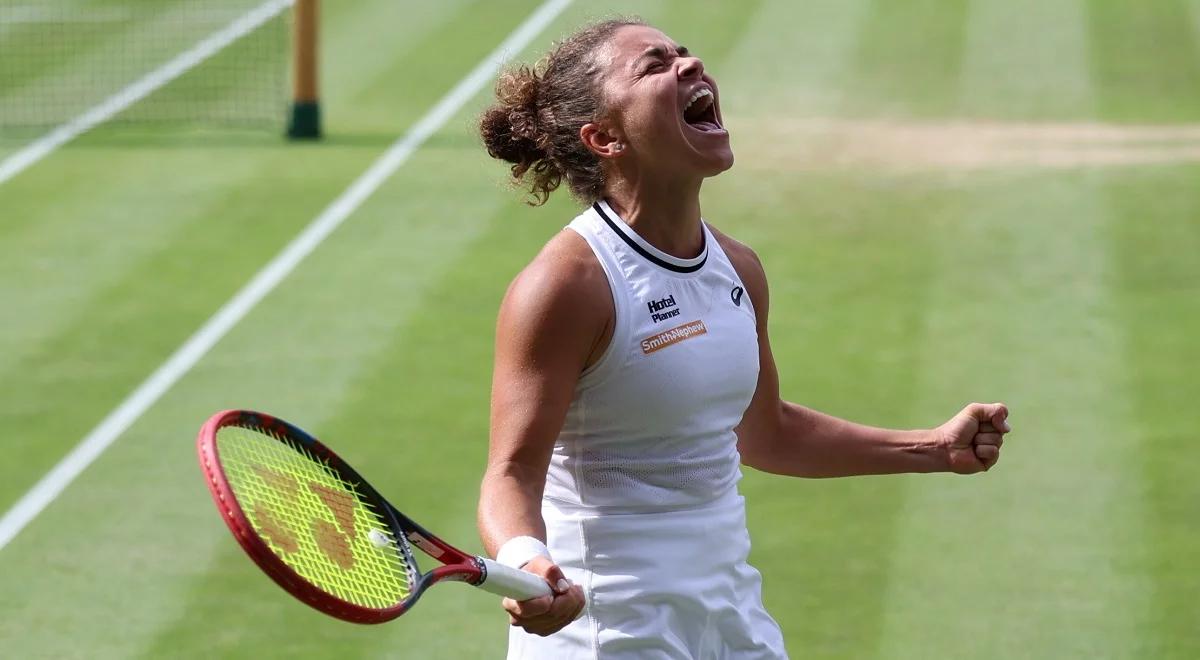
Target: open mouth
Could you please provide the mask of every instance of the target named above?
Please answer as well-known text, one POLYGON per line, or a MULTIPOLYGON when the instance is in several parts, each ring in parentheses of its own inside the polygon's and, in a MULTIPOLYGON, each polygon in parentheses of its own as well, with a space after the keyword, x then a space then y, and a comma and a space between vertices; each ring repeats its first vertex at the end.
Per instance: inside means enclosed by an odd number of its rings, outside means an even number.
POLYGON ((715 103, 715 98, 710 88, 703 87, 692 93, 683 111, 683 120, 690 126, 702 132, 723 132, 724 130, 717 117, 715 103))

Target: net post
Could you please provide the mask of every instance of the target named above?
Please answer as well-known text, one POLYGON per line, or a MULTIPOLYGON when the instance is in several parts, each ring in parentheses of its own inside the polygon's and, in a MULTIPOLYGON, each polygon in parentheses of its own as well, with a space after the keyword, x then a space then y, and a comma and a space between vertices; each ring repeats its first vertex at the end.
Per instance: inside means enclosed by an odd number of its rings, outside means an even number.
POLYGON ((293 97, 287 134, 290 139, 319 139, 322 133, 318 87, 318 0, 294 0, 293 80, 293 97))

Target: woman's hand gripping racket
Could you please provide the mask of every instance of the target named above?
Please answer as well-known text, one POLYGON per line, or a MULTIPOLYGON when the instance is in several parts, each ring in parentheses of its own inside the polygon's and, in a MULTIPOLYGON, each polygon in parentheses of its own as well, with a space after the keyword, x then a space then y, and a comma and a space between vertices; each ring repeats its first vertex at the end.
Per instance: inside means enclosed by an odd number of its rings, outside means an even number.
POLYGON ((297 427, 262 413, 233 410, 217 413, 204 424, 197 439, 199 458, 208 487, 222 516, 239 543, 264 572, 296 598, 331 616, 357 623, 379 623, 394 619, 412 607, 427 588, 443 580, 462 581, 499 595, 521 600, 551 594, 550 586, 538 576, 460 551, 427 531, 392 506, 356 472, 329 449, 297 427), (420 572, 410 547, 414 546, 442 564, 427 573, 420 572))

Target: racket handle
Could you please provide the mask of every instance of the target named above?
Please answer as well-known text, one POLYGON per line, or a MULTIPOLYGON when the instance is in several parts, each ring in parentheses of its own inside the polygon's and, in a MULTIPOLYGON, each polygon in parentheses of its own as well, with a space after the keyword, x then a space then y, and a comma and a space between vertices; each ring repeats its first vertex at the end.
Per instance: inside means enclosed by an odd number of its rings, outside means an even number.
POLYGON ((552 590, 547 582, 542 578, 534 574, 499 563, 487 558, 480 558, 486 569, 486 578, 476 586, 491 593, 520 601, 551 594, 552 590))

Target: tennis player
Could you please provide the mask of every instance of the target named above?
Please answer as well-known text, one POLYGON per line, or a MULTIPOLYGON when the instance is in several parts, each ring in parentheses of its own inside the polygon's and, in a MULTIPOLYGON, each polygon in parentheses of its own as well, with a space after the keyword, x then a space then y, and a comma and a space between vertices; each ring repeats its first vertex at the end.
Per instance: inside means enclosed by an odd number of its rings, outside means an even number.
POLYGON ((504 563, 544 576, 555 595, 503 605, 512 620, 508 658, 563 660, 582 658, 786 658, 780 629, 761 604, 760 574, 746 562, 750 546, 738 483, 740 464, 778 474, 811 477, 946 471, 975 474, 995 465, 1007 426, 1005 405, 972 403, 939 428, 914 431, 885 430, 847 422, 780 399, 768 334, 769 284, 755 252, 720 232, 701 217, 701 182, 730 168, 735 160, 721 115, 719 91, 700 59, 659 31, 632 19, 592 24, 560 42, 537 66, 512 68, 497 81, 497 101, 481 118, 481 133, 489 154, 512 164, 512 177, 528 185, 538 203, 563 182, 586 207, 513 281, 498 312, 490 448, 477 519, 486 549, 504 563))

